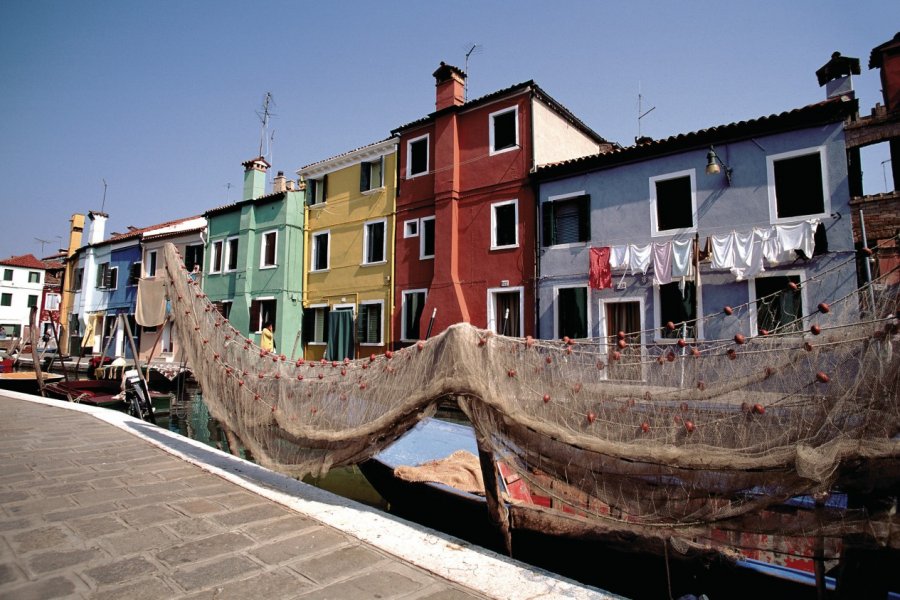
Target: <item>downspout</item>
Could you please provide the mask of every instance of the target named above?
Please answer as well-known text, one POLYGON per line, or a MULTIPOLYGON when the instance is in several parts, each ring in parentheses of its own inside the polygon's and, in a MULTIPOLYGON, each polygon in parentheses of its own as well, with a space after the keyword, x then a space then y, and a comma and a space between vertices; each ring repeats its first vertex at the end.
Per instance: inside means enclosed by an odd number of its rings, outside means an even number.
POLYGON ((535 211, 534 226, 533 278, 532 285, 534 301, 533 306, 533 316, 532 331, 535 338, 539 337, 540 296, 538 286, 540 275, 540 267, 539 256, 541 245, 540 235, 541 227, 539 227, 541 213, 540 206, 539 186, 535 176, 536 169, 534 139, 534 113, 535 93, 532 86, 531 93, 531 109, 529 113, 529 141, 531 165, 529 170, 535 211))
MULTIPOLYGON (((309 207, 306 196, 306 188, 304 188, 303 203, 303 224, 302 228, 303 234, 302 262, 301 266, 302 278, 301 303, 301 320, 300 325, 301 339, 303 334, 306 334, 302 330, 305 317, 305 312, 308 306, 308 278, 309 270, 307 267, 309 255, 310 240, 309 217, 309 207)), ((305 356, 305 347, 301 344, 301 356, 305 356)))

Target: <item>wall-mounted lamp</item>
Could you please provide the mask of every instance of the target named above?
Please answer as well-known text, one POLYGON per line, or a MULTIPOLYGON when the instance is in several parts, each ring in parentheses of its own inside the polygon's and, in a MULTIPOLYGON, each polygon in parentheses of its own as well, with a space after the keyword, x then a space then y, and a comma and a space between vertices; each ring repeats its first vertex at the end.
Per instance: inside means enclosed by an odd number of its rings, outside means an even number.
POLYGON ((711 145, 707 155, 707 160, 706 173, 709 175, 719 174, 722 168, 724 168, 728 185, 731 185, 732 181, 732 174, 733 170, 726 165, 717 154, 714 148, 711 145))

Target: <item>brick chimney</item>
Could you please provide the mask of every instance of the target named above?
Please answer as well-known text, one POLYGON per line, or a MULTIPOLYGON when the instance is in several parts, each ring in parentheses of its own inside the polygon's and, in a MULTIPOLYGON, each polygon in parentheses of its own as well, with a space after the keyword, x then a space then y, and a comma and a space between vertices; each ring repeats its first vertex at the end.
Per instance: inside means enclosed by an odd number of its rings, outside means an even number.
POLYGON ((466 74, 456 67, 441 62, 439 67, 433 74, 436 80, 436 110, 439 111, 450 106, 457 106, 462 105, 465 101, 465 84, 466 74))
POLYGON ((815 72, 820 86, 826 86, 826 98, 832 98, 837 96, 846 95, 852 98, 855 97, 851 76, 852 74, 860 75, 860 62, 858 58, 843 57, 839 52, 834 52, 829 62, 815 72))
POLYGON ((265 192, 265 181, 267 169, 271 166, 262 156, 241 163, 245 167, 243 193, 242 199, 247 200, 263 196, 265 192))

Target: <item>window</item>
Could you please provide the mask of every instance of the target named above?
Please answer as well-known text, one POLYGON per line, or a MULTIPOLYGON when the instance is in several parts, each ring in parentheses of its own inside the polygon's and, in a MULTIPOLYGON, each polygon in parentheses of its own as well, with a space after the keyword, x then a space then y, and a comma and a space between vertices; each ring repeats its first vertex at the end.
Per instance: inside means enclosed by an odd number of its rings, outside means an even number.
POLYGON ((383 301, 361 303, 359 307, 359 313, 357 319, 357 341, 363 345, 383 345, 382 332, 382 315, 383 301))
POLYGON ((696 231, 694 216, 696 212, 695 169, 689 170, 666 174, 650 178, 651 230, 651 235, 668 235, 696 231))
POLYGON ((225 265, 224 272, 236 271, 238 267, 238 261, 239 239, 236 237, 230 237, 225 242, 225 258, 224 263, 225 265))
POLYGON ((371 222, 364 224, 363 249, 363 263, 368 264, 381 263, 385 262, 385 241, 386 219, 371 222))
POLYGON ((518 147, 518 107, 514 107, 490 114, 490 153, 494 154, 516 148, 518 147))
POLYGON ((425 135, 408 141, 407 146, 407 178, 411 178, 428 172, 429 162, 429 135, 425 135))
POLYGON ((145 263, 145 268, 147 277, 155 277, 157 269, 157 262, 158 254, 156 250, 152 250, 147 252, 145 263))
POLYGON ((830 201, 826 193, 826 171, 823 163, 824 149, 816 148, 778 154, 767 157, 767 166, 770 216, 773 222, 777 222, 798 217, 822 216, 830 214, 830 201))
POLYGON ((757 333, 761 330, 780 333, 803 333, 803 305, 801 289, 794 289, 789 285, 793 283, 800 287, 801 281, 800 275, 757 277, 751 281, 751 297, 755 298, 756 324, 757 333))
POLYGON ((262 234, 260 254, 260 269, 276 267, 277 232, 278 231, 269 231, 262 234))
POLYGON ((518 247, 518 217, 517 200, 508 201, 492 204, 491 219, 491 249, 518 247))
POLYGON ((311 271, 321 271, 329 269, 329 245, 330 231, 314 233, 312 238, 311 271))
POLYGON ((543 246, 547 246, 585 242, 590 240, 590 195, 580 194, 575 195, 552 198, 542 204, 542 230, 543 246))
POLYGON ((3 276, 3 280, 6 281, 12 281, 13 279, 13 270, 11 269, 4 269, 3 276))
POLYGON ((419 233, 419 222, 417 218, 412 220, 408 220, 404 222, 404 238, 418 237, 419 233))
POLYGON ((222 272, 223 266, 223 240, 219 240, 212 243, 211 250, 210 273, 218 273, 222 272))
POLYGON ((100 263, 97 268, 97 272, 95 284, 95 288, 101 288, 108 287, 107 283, 108 279, 109 263, 100 263))
POLYGON ((8 307, 12 305, 12 293, 3 293, 0 296, 0 306, 4 306, 8 307))
POLYGON ((571 287, 557 288, 557 302, 555 303, 556 321, 555 338, 584 338, 588 337, 587 287, 571 287))
POLYGON ((401 335, 401 339, 405 341, 411 341, 421 339, 420 332, 420 322, 427 296, 427 290, 420 289, 418 290, 410 290, 402 292, 402 303, 401 310, 402 314, 401 335))
POLYGON ((229 318, 233 302, 234 301, 228 300, 221 301, 213 302, 214 307, 225 319, 229 318))
POLYGON ((84 267, 75 269, 74 274, 73 281, 72 290, 76 291, 80 290, 83 284, 84 267))
POLYGON ((28 276, 28 282, 31 283, 40 283, 40 273, 35 271, 29 271, 28 276))
POLYGON ((361 163, 360 186, 360 191, 365 192, 378 189, 383 187, 383 156, 372 162, 365 162, 361 163))
POLYGON ((425 217, 420 220, 420 259, 434 258, 435 252, 435 217, 425 217))
POLYGON ((323 345, 327 343, 328 322, 330 313, 328 305, 312 305, 303 313, 303 339, 306 344, 323 345))
POLYGON ((274 328, 276 324, 276 300, 273 298, 258 298, 251 301, 249 327, 250 331, 257 333, 261 332, 266 323, 271 322, 274 328))
POLYGON ((320 205, 326 203, 327 191, 327 175, 320 178, 307 180, 307 196, 309 205, 320 205))
POLYGON ((27 307, 32 308, 32 307, 36 307, 38 302, 38 296, 36 295, 28 295, 27 300, 27 307))
POLYGON ((192 272, 195 270, 202 270, 204 255, 204 246, 201 244, 194 244, 185 246, 184 260, 187 271, 192 272))
POLYGON ((700 336, 697 318, 698 311, 695 282, 691 281, 686 281, 682 290, 680 281, 658 286, 657 291, 657 310, 658 326, 657 335, 658 339, 696 338, 700 336), (674 325, 674 329, 669 329, 667 325, 670 321, 674 325))
POLYGON ((522 288, 498 288, 488 290, 489 303, 488 308, 488 329, 505 336, 519 337, 523 336, 523 311, 522 288))
POLYGON ((132 263, 129 269, 129 273, 127 283, 128 286, 137 286, 139 281, 141 277, 141 272, 142 266, 140 262, 132 263))

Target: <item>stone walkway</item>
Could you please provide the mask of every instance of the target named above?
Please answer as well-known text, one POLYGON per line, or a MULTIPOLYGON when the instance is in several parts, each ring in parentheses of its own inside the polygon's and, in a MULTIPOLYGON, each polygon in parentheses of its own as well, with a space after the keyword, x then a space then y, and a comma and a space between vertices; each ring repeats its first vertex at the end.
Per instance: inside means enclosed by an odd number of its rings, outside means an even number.
POLYGON ((250 598, 462 600, 480 598, 606 598, 610 596, 420 528, 114 412, 0 391, 0 598, 141 598, 250 598))

